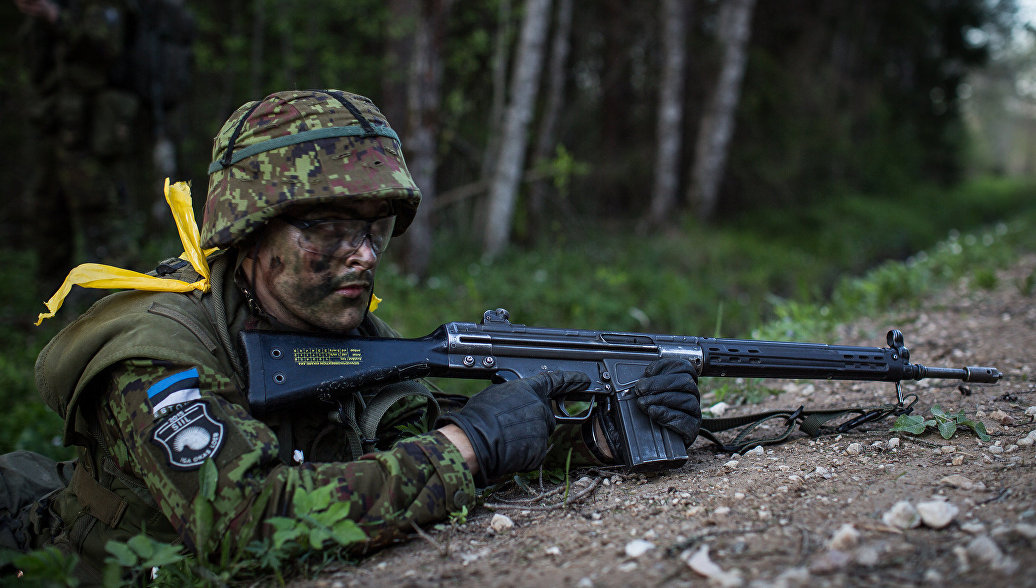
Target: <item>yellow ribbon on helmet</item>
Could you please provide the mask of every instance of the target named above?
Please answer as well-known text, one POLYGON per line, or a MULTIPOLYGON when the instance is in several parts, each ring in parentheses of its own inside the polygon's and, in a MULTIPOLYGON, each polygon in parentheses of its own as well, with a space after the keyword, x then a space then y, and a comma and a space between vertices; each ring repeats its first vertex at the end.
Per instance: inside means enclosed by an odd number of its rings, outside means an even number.
MULTIPOLYGON (((194 213, 189 184, 182 181, 171 185, 167 177, 164 183, 165 198, 172 212, 184 250, 179 257, 189 262, 202 279, 191 283, 180 280, 157 277, 134 271, 96 263, 81 264, 70 271, 60 288, 45 304, 50 312, 38 314, 37 327, 45 319, 53 317, 60 308, 73 286, 104 289, 131 289, 161 292, 189 292, 196 289, 207 293, 210 289, 210 273, 206 257, 218 248, 202 250, 200 243, 200 234, 194 213)), ((375 311, 382 299, 372 294, 368 310, 375 311)))
POLYGON ((36 325, 53 316, 60 308, 73 286, 106 289, 130 289, 165 292, 188 292, 196 289, 207 293, 210 289, 209 279, 210 275, 206 256, 217 249, 201 250, 200 235, 193 209, 189 185, 182 181, 171 185, 168 177, 164 184, 165 198, 172 212, 184 249, 179 258, 189 261, 196 272, 201 276, 200 280, 190 283, 180 280, 161 278, 134 271, 96 263, 86 263, 72 269, 57 292, 45 303, 50 312, 39 314, 36 325))

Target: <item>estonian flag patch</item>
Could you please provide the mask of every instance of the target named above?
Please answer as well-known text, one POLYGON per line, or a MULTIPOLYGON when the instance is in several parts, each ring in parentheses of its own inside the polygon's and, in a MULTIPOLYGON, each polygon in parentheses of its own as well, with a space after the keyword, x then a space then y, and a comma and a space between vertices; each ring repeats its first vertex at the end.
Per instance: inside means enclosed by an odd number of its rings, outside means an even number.
POLYGON ((176 405, 200 399, 199 380, 199 374, 197 368, 192 369, 170 376, 152 385, 148 390, 148 401, 152 409, 153 415, 157 416, 166 409, 176 405))

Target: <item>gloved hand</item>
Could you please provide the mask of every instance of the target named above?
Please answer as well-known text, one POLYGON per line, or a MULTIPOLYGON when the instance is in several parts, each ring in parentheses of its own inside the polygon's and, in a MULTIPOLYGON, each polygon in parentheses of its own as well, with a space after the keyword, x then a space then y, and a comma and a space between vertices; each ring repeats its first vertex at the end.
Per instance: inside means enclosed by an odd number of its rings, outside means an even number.
POLYGON ((698 434, 702 419, 696 372, 689 360, 677 358, 662 358, 648 365, 643 376, 634 386, 634 391, 638 405, 654 423, 667 428, 680 435, 688 446, 692 444, 698 434))
POLYGON ((475 482, 483 487, 490 481, 508 474, 536 469, 546 455, 548 439, 555 427, 555 420, 550 404, 551 399, 585 390, 591 383, 584 373, 555 371, 491 386, 472 397, 461 410, 443 415, 436 424, 436 428, 448 423, 456 424, 471 441, 479 467, 475 482))

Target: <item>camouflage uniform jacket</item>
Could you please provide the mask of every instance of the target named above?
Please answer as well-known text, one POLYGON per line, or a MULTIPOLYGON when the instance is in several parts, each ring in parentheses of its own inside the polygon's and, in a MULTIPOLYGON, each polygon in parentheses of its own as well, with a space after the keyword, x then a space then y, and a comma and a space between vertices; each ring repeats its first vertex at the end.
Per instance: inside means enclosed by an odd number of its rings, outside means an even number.
MULTIPOLYGON (((228 549, 233 553, 274 531, 262 522, 270 516, 292 516, 293 492, 333 484, 337 498, 350 504, 349 517, 357 521, 369 536, 368 545, 382 545, 410 528, 410 522, 423 523, 438 520, 468 504, 474 495, 474 481, 458 450, 439 433, 428 433, 397 442, 392 427, 379 427, 380 449, 352 462, 339 425, 329 425, 325 409, 290 411, 262 422, 249 414, 235 342, 241 329, 259 327, 234 281, 234 255, 225 252, 211 260, 213 290, 209 293, 176 294, 129 291, 107 296, 53 339, 37 360, 37 385, 46 402, 65 419, 65 443, 80 447, 73 483, 54 500, 52 508, 64 523, 56 543, 99 565, 104 560, 107 539, 125 540, 142 531, 162 540, 182 541, 195 553, 212 555, 228 549), (201 492, 203 464, 211 460, 217 473, 215 492, 201 492)), ((392 420, 419 421, 423 413, 412 403, 400 402, 392 420)), ((370 336, 396 332, 370 315, 359 331, 370 336)))

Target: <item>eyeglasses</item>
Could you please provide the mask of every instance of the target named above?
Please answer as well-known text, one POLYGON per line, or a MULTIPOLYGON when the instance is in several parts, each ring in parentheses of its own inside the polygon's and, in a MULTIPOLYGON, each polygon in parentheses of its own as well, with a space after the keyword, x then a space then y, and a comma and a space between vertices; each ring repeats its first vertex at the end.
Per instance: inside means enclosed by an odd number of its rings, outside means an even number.
POLYGON ((381 255, 387 246, 393 232, 396 219, 395 215, 372 219, 300 219, 288 216, 277 217, 285 222, 299 229, 298 246, 305 251, 335 258, 345 258, 356 252, 362 245, 365 240, 369 241, 371 248, 376 255, 381 255))

